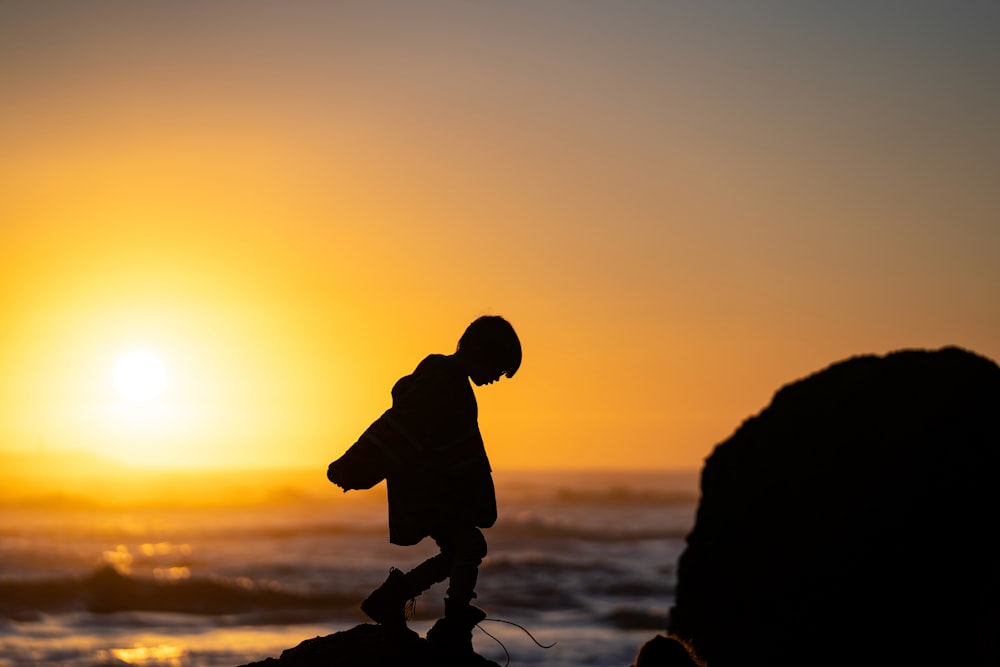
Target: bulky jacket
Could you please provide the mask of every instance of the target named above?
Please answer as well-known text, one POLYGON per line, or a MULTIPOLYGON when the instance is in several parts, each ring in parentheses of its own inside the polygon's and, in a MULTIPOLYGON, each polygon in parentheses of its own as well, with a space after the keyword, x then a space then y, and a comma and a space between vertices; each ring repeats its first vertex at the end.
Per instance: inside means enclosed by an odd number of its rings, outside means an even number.
POLYGON ((387 483, 390 543, 412 546, 433 532, 447 530, 452 526, 491 527, 497 519, 496 500, 490 465, 479 429, 477 404, 467 376, 452 357, 431 354, 419 364, 413 373, 400 379, 392 389, 392 407, 370 426, 347 452, 328 467, 328 479, 346 490, 370 488, 385 478, 387 483))

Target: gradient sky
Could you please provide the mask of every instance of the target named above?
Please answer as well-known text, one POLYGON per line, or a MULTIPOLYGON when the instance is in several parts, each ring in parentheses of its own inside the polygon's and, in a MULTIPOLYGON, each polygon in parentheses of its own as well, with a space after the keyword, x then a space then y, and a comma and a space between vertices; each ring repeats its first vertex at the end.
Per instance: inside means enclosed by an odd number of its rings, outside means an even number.
POLYGON ((0 450, 77 449, 132 463, 178 466, 327 465, 389 404, 389 388, 428 352, 451 352, 465 324, 483 313, 505 315, 522 335, 525 361, 517 377, 479 391, 481 425, 494 466, 694 467, 782 385, 850 355, 955 344, 1000 359, 1000 5, 989 2, 343 2, 241 0, 222 2, 3 2, 0 18, 0 450), (155 351, 169 368, 168 390, 152 404, 126 405, 111 384, 111 370, 122 353, 139 345, 155 351))

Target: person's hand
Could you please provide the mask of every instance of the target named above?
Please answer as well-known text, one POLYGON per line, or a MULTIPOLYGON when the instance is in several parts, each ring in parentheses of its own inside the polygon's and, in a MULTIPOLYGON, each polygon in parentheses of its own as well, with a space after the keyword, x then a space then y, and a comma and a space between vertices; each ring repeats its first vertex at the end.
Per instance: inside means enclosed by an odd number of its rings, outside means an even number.
POLYGON ((341 468, 336 461, 329 464, 327 474, 328 480, 339 488, 345 493, 353 489, 344 483, 341 472, 341 468))
POLYGON ((338 466, 336 461, 329 464, 327 472, 327 477, 329 481, 340 488, 346 493, 347 489, 341 482, 337 473, 338 466))

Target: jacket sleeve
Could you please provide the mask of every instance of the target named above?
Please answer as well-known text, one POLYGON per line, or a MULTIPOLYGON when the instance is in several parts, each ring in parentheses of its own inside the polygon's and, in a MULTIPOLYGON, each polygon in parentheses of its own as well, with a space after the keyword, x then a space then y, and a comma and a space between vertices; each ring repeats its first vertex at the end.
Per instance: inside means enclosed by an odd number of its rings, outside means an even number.
POLYGON ((384 430, 383 420, 380 418, 365 431, 356 443, 349 448, 342 456, 328 465, 327 478, 345 491, 371 488, 386 478, 393 464, 386 452, 384 439, 379 437, 379 432, 384 430))

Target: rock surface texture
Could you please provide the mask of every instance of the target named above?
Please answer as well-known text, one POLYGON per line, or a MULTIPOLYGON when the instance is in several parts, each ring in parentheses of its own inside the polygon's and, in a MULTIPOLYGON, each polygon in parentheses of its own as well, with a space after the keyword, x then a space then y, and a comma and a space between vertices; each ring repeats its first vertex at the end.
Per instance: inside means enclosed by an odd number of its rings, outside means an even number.
POLYGON ((679 562, 676 604, 671 613, 669 631, 689 641, 710 667, 808 665, 1000 665, 1000 366, 957 347, 934 351, 911 350, 849 359, 781 389, 767 408, 744 423, 708 457, 701 479, 702 497, 688 545, 679 562))
POLYGON ((465 659, 436 656, 427 641, 413 632, 391 632, 378 625, 364 624, 341 632, 304 641, 296 647, 285 650, 279 658, 269 658, 242 667, 500 667, 495 663, 475 654, 465 659))

